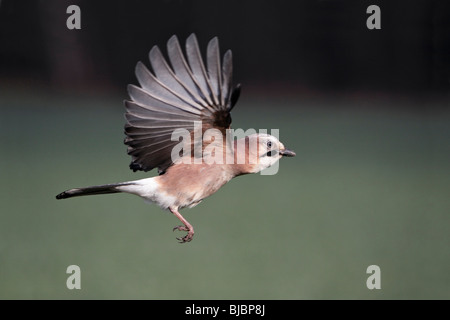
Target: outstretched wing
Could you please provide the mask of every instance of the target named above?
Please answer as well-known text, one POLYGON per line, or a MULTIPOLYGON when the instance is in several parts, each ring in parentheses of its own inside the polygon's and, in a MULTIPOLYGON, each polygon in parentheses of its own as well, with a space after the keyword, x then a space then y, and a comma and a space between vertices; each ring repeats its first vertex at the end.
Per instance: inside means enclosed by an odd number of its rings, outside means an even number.
POLYGON ((128 154, 132 156, 130 167, 133 171, 141 170, 148 171, 156 167, 161 174, 172 164, 171 156, 172 148, 180 142, 171 140, 172 132, 179 128, 185 129, 192 133, 195 121, 202 121, 202 129, 217 128, 223 132, 230 127, 231 119, 230 112, 239 97, 240 89, 239 85, 232 89, 232 54, 229 49, 225 54, 221 65, 218 38, 213 38, 209 43, 207 49, 206 68, 203 62, 195 34, 191 34, 186 41, 186 60, 176 36, 172 36, 167 44, 167 51, 171 67, 167 62, 158 47, 154 45, 149 54, 150 61, 153 72, 149 71, 142 62, 138 62, 136 69, 136 74, 140 87, 133 85, 127 86, 131 101, 125 101, 126 113, 125 132, 126 136, 125 143, 128 147, 128 154))

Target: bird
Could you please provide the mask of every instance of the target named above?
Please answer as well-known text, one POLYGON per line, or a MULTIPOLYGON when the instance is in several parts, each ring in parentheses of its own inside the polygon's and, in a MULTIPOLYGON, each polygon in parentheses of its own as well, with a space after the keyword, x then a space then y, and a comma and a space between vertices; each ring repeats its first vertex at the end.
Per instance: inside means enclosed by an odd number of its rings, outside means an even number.
POLYGON ((56 195, 57 200, 80 196, 119 193, 126 193, 136 195, 169 211, 181 221, 182 225, 177 226, 172 229, 185 232, 184 236, 175 238, 181 243, 190 242, 194 236, 194 227, 178 212, 184 208, 192 208, 217 191, 234 177, 259 172, 275 164, 280 158, 296 156, 295 152, 287 148, 274 136, 264 133, 254 133, 237 140, 232 137, 231 124, 231 112, 241 93, 241 84, 232 84, 232 51, 227 49, 221 61, 218 37, 211 38, 207 46, 205 64, 201 53, 196 35, 192 34, 186 39, 184 53, 176 34, 167 41, 167 60, 157 45, 148 52, 152 72, 140 60, 136 65, 135 74, 140 86, 129 84, 127 88, 130 99, 124 101, 126 122, 124 127, 126 151, 131 157, 130 170, 148 172, 156 168, 159 175, 147 178, 116 183, 69 189, 56 195))

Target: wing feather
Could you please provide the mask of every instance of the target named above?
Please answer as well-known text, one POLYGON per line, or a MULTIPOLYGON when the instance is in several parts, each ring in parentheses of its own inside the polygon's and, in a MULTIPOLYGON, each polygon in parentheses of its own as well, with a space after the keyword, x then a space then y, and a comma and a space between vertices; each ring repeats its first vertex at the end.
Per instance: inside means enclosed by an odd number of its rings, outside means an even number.
POLYGON ((201 55, 196 36, 192 33, 188 38, 186 42, 186 50, 188 61, 194 76, 200 85, 200 87, 209 105, 217 106, 218 104, 217 98, 212 93, 212 86, 209 81, 201 55))
POLYGON ((222 104, 221 94, 222 86, 222 78, 220 62, 220 54, 219 49, 218 38, 214 37, 208 44, 207 51, 207 60, 208 76, 212 89, 213 95, 216 99, 216 105, 219 106, 222 104))
POLYGON ((171 153, 173 148, 180 141, 171 141, 172 133, 177 129, 184 129, 192 134, 195 127, 193 122, 202 121, 203 130, 214 127, 224 132, 229 127, 231 122, 230 111, 238 95, 234 94, 231 86, 232 78, 232 57, 230 49, 226 52, 221 63, 218 37, 213 38, 208 44, 206 55, 206 69, 201 54, 196 36, 192 34, 186 39, 185 56, 176 36, 172 36, 167 43, 167 50, 170 66, 158 47, 154 46, 149 53, 152 72, 141 62, 137 63, 135 73, 140 86, 128 85, 129 101, 125 101, 126 117, 125 131, 126 137, 124 142, 128 147, 127 152, 133 158, 130 167, 134 171, 139 170, 148 171, 157 167, 161 174, 172 164, 171 153))

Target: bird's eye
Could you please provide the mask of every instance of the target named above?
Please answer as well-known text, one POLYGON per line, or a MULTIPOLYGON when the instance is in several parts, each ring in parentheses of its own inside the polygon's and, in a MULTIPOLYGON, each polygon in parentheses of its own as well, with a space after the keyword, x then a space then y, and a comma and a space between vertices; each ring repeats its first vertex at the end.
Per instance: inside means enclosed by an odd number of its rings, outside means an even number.
POLYGON ((269 141, 267 141, 267 147, 269 150, 272 146, 272 143, 269 139, 269 141))

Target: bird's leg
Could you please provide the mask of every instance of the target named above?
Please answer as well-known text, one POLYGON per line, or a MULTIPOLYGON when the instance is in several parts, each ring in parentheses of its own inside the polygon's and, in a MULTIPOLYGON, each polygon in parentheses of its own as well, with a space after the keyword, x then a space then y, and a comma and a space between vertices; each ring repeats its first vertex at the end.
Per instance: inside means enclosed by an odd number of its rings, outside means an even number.
POLYGON ((194 230, 191 224, 178 212, 178 208, 170 207, 169 210, 185 225, 183 226, 177 226, 173 228, 173 231, 177 230, 182 231, 187 231, 188 233, 187 235, 181 238, 175 238, 181 243, 190 242, 192 239, 194 235, 194 230))

